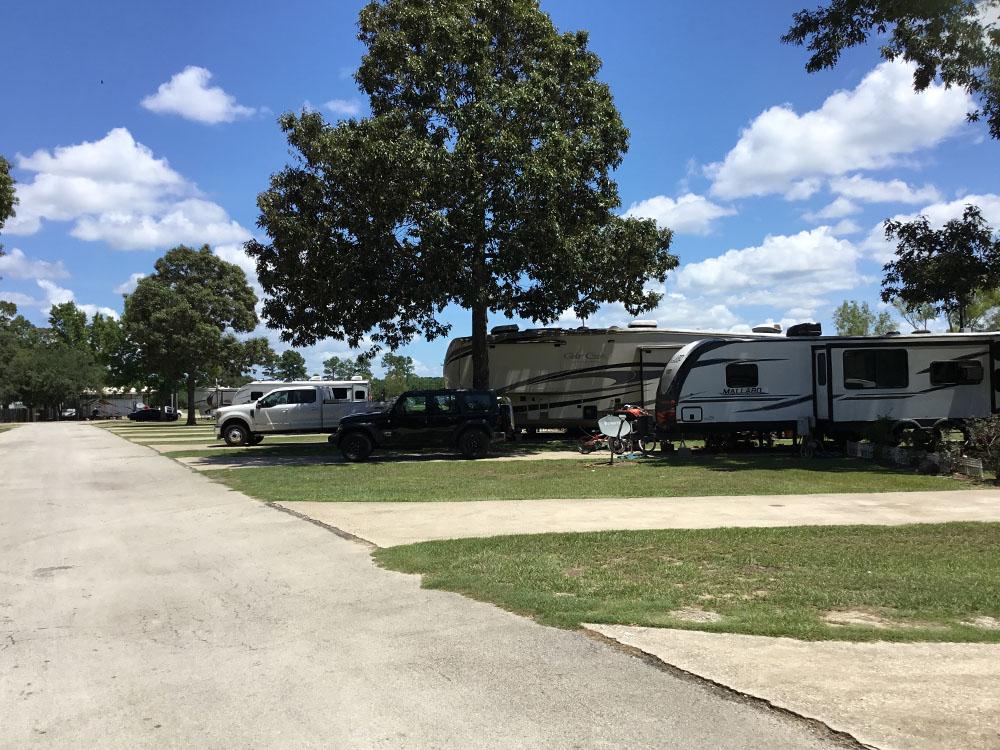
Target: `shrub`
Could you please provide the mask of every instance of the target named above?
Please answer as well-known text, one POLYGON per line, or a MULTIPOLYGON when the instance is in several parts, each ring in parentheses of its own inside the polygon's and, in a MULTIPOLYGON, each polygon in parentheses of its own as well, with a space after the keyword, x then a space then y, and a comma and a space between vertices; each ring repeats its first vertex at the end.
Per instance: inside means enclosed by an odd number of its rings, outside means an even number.
POLYGON ((970 455, 980 458, 985 469, 993 472, 996 476, 1000 476, 1000 415, 994 415, 986 418, 971 420, 967 423, 969 438, 967 449, 970 455))

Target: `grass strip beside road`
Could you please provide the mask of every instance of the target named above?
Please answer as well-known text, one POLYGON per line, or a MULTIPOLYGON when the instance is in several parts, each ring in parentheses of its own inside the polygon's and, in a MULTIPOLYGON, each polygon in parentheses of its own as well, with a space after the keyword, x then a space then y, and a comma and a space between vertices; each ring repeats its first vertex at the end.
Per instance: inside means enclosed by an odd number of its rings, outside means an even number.
POLYGON ((580 460, 511 461, 496 462, 407 460, 301 466, 280 466, 212 471, 213 478, 249 495, 267 501, 447 501, 753 495, 970 489, 974 482, 922 475, 850 459, 811 460, 788 456, 755 455, 690 459, 653 459, 621 462, 612 467, 580 460))
POLYGON ((18 427, 20 423, 10 423, 6 424, 0 424, 0 433, 6 432, 18 427))
POLYGON ((386 568, 423 575, 423 587, 457 592, 532 617, 545 624, 574 628, 585 622, 622 624, 789 637, 802 639, 1000 642, 1000 630, 963 624, 977 617, 1000 618, 1000 523, 951 523, 894 527, 862 526, 633 531, 495 537, 431 542, 375 550, 375 559, 386 568), (832 612, 835 619, 870 619, 872 624, 833 625, 823 619, 832 612), (718 622, 691 622, 691 618, 722 617, 718 622))

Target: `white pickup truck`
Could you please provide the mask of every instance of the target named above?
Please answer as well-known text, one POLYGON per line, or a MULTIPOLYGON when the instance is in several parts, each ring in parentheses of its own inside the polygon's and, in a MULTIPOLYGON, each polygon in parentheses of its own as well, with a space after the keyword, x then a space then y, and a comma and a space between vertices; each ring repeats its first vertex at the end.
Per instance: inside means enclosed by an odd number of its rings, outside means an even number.
POLYGON ((383 405, 370 401, 368 384, 351 381, 333 385, 305 385, 300 383, 274 389, 256 401, 219 408, 216 413, 216 438, 224 440, 230 446, 259 444, 266 435, 300 433, 335 433, 342 417, 347 415, 378 410, 383 405))

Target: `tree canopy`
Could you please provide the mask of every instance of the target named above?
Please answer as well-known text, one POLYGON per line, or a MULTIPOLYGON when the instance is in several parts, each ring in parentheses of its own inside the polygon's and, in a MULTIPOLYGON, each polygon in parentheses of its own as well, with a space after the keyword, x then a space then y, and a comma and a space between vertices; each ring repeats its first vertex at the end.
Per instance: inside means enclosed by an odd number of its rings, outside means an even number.
POLYGON ((257 260, 259 281, 268 294, 263 313, 288 341, 304 346, 330 335, 357 347, 366 335, 375 347, 397 348, 418 334, 433 339, 451 329, 439 314, 452 303, 472 311, 474 383, 483 388, 488 382, 487 316, 491 312, 548 322, 570 309, 587 318, 604 302, 619 301, 634 315, 655 305, 660 296, 645 287, 650 278, 662 281, 678 260, 668 252, 671 235, 650 220, 624 219, 612 213, 621 203, 611 172, 620 164, 629 138, 607 85, 596 79, 602 62, 589 48, 586 32, 560 33, 534 0, 373 0, 361 10, 359 39, 368 49, 354 78, 370 102, 371 117, 327 125, 318 113, 285 114, 279 121, 299 161, 272 176, 269 190, 259 196, 259 225, 270 243, 247 242, 246 251, 257 260))
POLYGON ((949 316, 959 330, 969 325, 970 307, 978 294, 1000 287, 1000 237, 996 237, 976 206, 968 205, 961 218, 947 221, 941 229, 932 228, 926 215, 907 222, 890 220, 885 221, 885 238, 897 241, 896 259, 885 265, 881 296, 888 303, 898 298, 903 305, 912 308, 922 305, 933 305, 936 310, 949 316))
POLYGON ((275 357, 271 376, 283 381, 305 380, 308 376, 305 358, 297 351, 290 349, 285 351, 279 356, 275 357))
POLYGON ((874 312, 867 302, 845 301, 834 311, 833 320, 838 335, 855 336, 883 335, 895 329, 895 323, 890 313, 886 311, 874 312))
POLYGON ((210 379, 260 351, 260 342, 242 341, 234 334, 252 332, 258 321, 255 310, 256 298, 241 268, 216 257, 207 245, 197 250, 182 245, 172 249, 156 262, 154 273, 141 279, 134 292, 126 298, 122 324, 129 351, 141 372, 171 386, 186 382, 188 397, 188 424, 195 424, 194 391, 197 381, 210 379))
POLYGON ((880 49, 882 56, 890 60, 900 57, 915 64, 914 89, 922 92, 939 76, 946 85, 963 87, 979 101, 980 109, 969 113, 970 120, 985 118, 993 138, 1000 138, 1000 22, 991 27, 983 23, 991 14, 1000 16, 1000 0, 831 0, 826 6, 795 13, 793 26, 782 38, 783 42, 807 46, 812 54, 806 66, 807 71, 814 72, 835 66, 844 50, 866 43, 872 34, 890 34, 880 49))
POLYGON ((324 378, 338 380, 347 380, 356 375, 368 380, 373 379, 373 373, 371 367, 371 359, 363 356, 359 356, 355 358, 333 356, 324 361, 324 378))
MULTIPOLYGON (((2 156, 0 156, 0 231, 2 229, 7 220, 15 215, 15 210, 18 200, 14 186, 15 182, 13 178, 10 174, 10 163, 2 156)), ((0 255, 3 255, 3 245, 0 243, 0 255)))

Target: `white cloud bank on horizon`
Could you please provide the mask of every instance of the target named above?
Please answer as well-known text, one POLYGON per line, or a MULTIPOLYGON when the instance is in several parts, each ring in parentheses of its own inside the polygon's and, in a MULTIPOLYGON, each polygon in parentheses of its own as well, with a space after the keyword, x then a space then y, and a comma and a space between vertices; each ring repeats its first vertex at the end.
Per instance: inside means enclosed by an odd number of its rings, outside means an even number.
POLYGON ((238 104, 235 97, 225 92, 221 87, 208 85, 213 73, 206 69, 196 66, 188 66, 182 71, 172 76, 170 80, 160 85, 156 93, 143 98, 140 103, 143 108, 158 114, 174 114, 189 120, 206 124, 215 124, 232 122, 239 118, 248 117, 256 113, 256 109, 238 104))
POLYGON ((919 94, 912 89, 913 64, 896 61, 880 63, 851 91, 836 91, 817 109, 798 115, 790 105, 773 106, 760 114, 742 131, 739 141, 723 160, 706 166, 705 173, 712 180, 711 195, 726 199, 781 193, 793 200, 808 198, 820 188, 823 179, 865 169, 880 169, 896 164, 902 156, 933 146, 950 136, 966 123, 966 113, 975 107, 963 88, 947 88, 935 83, 919 94))
POLYGON ((13 248, 7 253, 0 256, 0 278, 23 279, 61 279, 69 277, 69 272, 65 267, 62 260, 52 262, 41 260, 31 260, 20 248, 13 248))
POLYGON ((4 229, 13 235, 29 235, 40 231, 43 221, 75 221, 69 234, 86 241, 103 241, 118 250, 142 250, 161 249, 183 243, 193 245, 242 242, 250 238, 250 232, 229 217, 221 206, 202 197, 195 186, 170 167, 166 159, 155 157, 149 148, 137 142, 126 128, 114 128, 101 139, 16 157, 18 168, 36 173, 30 182, 20 182, 15 186, 20 201, 17 214, 4 229))

